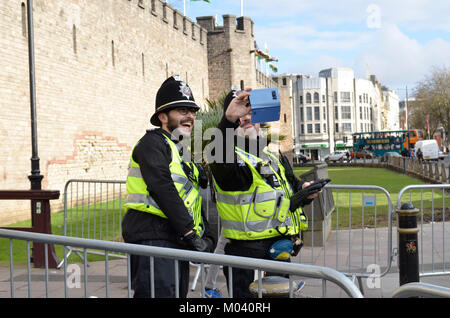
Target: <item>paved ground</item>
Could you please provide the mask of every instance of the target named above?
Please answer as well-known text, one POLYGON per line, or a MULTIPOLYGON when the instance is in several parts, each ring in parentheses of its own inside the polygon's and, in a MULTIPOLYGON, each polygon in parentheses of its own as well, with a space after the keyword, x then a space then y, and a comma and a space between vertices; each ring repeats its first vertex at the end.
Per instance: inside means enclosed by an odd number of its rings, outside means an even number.
MULTIPOLYGON (((300 254, 294 261, 309 264, 331 267, 343 272, 356 271, 367 273, 372 273, 371 264, 376 264, 379 268, 382 275, 379 282, 363 278, 360 283, 365 297, 374 298, 389 298, 399 286, 399 275, 397 265, 397 257, 394 257, 392 265, 387 274, 388 255, 387 229, 372 229, 332 232, 327 241, 325 247, 317 247, 313 250, 307 247, 303 248, 300 254), (338 243, 339 249, 335 249, 338 243)), ((88 269, 88 283, 85 289, 83 264, 73 264, 69 271, 75 274, 78 269, 80 275, 69 275, 68 294, 70 298, 84 297, 86 290, 89 297, 97 297, 102 298, 107 296, 115 298, 126 298, 129 294, 128 290, 126 260, 111 260, 108 264, 108 291, 106 287, 105 262, 90 262, 88 269)), ((445 238, 450 236, 450 223, 443 223, 425 224, 418 238, 423 241, 423 246, 419 244, 419 256, 421 260, 422 270, 437 272, 450 269, 450 245, 445 243, 445 238), (442 259, 447 259, 447 263, 443 263, 442 259)), ((33 298, 45 297, 48 289, 48 296, 52 298, 65 297, 65 292, 63 280, 64 274, 63 270, 50 269, 48 273, 48 288, 46 290, 45 270, 31 268, 31 294, 33 298)), ((15 265, 13 274, 14 278, 14 297, 28 297, 28 272, 26 267, 15 265)), ((324 286, 321 280, 307 279, 296 277, 305 281, 306 285, 299 297, 323 297, 324 286)), ((4 264, 0 267, 0 298, 10 298, 11 292, 10 271, 8 266, 4 264)), ((450 288, 450 275, 434 277, 421 277, 421 282, 439 285, 450 288)), ((345 293, 332 283, 326 283, 326 297, 348 297, 345 293)), ((224 274, 220 269, 217 283, 217 287, 226 297, 227 291, 224 274)), ((202 285, 200 277, 194 290, 190 289, 188 297, 196 298, 201 296, 200 290, 202 285)), ((193 282, 197 267, 191 266, 191 287, 193 282)), ((393 247, 397 247, 397 236, 394 228, 393 247)))

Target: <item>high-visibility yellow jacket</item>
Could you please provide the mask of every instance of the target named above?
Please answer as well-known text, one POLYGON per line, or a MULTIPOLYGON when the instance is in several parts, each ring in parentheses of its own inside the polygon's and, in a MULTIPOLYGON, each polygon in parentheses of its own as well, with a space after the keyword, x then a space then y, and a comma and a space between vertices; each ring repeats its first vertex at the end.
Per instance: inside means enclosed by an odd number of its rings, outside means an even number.
POLYGON ((225 191, 220 188, 214 179, 214 187, 216 192, 217 206, 221 221, 224 236, 229 239, 244 240, 250 240, 265 239, 278 236, 287 235, 295 235, 308 228, 308 223, 306 216, 300 208, 293 212, 289 211, 290 201, 293 191, 285 175, 285 170, 283 166, 276 157, 265 149, 264 151, 269 157, 278 167, 277 172, 270 163, 249 153, 235 146, 235 151, 237 155, 250 169, 252 173, 253 182, 250 188, 246 191, 225 191), (260 173, 256 168, 263 165, 270 169, 277 179, 279 184, 277 187, 272 187, 260 173))
MULTIPOLYGON (((192 163, 187 163, 183 161, 174 142, 166 136, 165 137, 171 149, 172 157, 169 167, 171 173, 171 177, 180 197, 183 201, 190 215, 193 219, 195 232, 198 236, 202 237, 204 230, 204 225, 201 213, 201 204, 202 200, 200 195, 198 181, 199 172, 196 166, 192 163), (183 168, 183 163, 189 166, 194 175, 188 177, 183 168)), ((127 197, 124 206, 126 211, 132 209, 153 214, 166 219, 167 217, 147 191, 147 186, 142 176, 139 164, 133 160, 133 157, 131 156, 126 185, 127 191, 127 197)))

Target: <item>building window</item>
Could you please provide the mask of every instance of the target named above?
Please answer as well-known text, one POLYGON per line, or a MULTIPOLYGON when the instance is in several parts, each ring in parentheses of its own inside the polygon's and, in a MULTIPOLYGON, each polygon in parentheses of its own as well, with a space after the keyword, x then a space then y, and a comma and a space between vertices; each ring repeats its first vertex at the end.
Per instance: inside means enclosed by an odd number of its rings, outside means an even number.
POLYGON ((314 94, 314 103, 319 103, 320 102, 319 98, 319 94, 317 92, 315 93, 314 94))
POLYGON ((300 104, 303 104, 303 95, 301 95, 300 94, 299 99, 300 104))
POLYGON ((320 120, 320 107, 314 107, 314 120, 320 120))
POLYGON ((325 103, 326 102, 326 98, 325 95, 322 95, 322 102, 325 103))
POLYGON ((337 123, 335 123, 335 132, 338 133, 339 131, 339 124, 337 123))
POLYGON ((326 120, 326 107, 323 107, 323 119, 326 120))
POLYGON ((315 124, 315 133, 320 133, 320 124, 315 124))
POLYGON ((340 92, 340 96, 341 102, 351 102, 350 92, 340 92))
POLYGON ((283 77, 282 80, 282 82, 284 86, 287 85, 287 81, 285 77, 283 77))
POLYGON ((143 52, 141 55, 142 71, 142 76, 145 77, 145 57, 143 52))
POLYGON ((307 133, 313 133, 313 125, 311 124, 307 124, 307 133))
POLYGON ((112 66, 115 67, 115 54, 114 41, 111 41, 111 52, 112 66))
POLYGON ((311 103, 311 95, 312 94, 308 93, 306 95, 306 103, 309 104, 311 103))
POLYGON ((335 106, 335 119, 338 120, 339 118, 338 106, 335 106))
POLYGON ((300 107, 300 119, 303 123, 304 119, 304 112, 303 109, 304 111, 303 107, 300 107))
POLYGON ((362 122, 360 125, 361 132, 364 132, 364 127, 362 122))
POLYGON ((373 112, 372 108, 368 109, 370 110, 370 119, 372 122, 373 118, 373 112))
POLYGON ((352 131, 351 127, 351 123, 343 123, 343 132, 350 132, 352 131))
POLYGON ((341 118, 344 119, 351 119, 351 106, 341 106, 341 118))
POLYGON ((72 30, 72 34, 73 48, 74 54, 77 54, 77 30, 75 25, 73 25, 72 30))
POLYGON ((359 102, 362 103, 362 95, 359 95, 359 102))
POLYGON ((286 124, 287 121, 287 117, 285 113, 284 115, 284 121, 286 124))
POLYGON ((22 2, 21 5, 21 16, 22 32, 22 36, 26 38, 27 36, 27 15, 25 3, 22 2))
POLYGON ((304 131, 304 124, 301 124, 300 128, 301 126, 301 134, 302 134, 306 133, 304 131))
POLYGON ((337 92, 334 92, 334 102, 337 103, 338 101, 338 96, 337 92))
POLYGON ((360 118, 362 121, 363 117, 363 113, 361 105, 359 108, 360 112, 360 118))
POLYGON ((312 119, 312 107, 307 107, 306 110, 306 117, 307 121, 311 121, 312 119))
POLYGON ((323 132, 326 133, 326 128, 327 126, 324 122, 323 127, 323 132))

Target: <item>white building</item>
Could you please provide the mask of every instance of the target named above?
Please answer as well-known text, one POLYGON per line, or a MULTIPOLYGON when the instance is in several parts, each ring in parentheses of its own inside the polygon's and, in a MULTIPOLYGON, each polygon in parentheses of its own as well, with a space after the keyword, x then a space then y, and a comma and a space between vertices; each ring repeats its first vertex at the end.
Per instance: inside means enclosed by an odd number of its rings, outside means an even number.
POLYGON ((316 159, 321 159, 327 154, 339 149, 347 149, 352 146, 352 134, 356 132, 362 132, 399 129, 398 112, 398 98, 393 91, 383 90, 373 74, 369 79, 361 79, 355 78, 353 69, 347 68, 329 68, 319 72, 319 77, 314 77, 307 75, 285 75, 292 83, 292 115, 294 149, 295 153, 305 153, 316 159))
POLYGON ((400 107, 399 98, 397 94, 393 91, 385 87, 382 87, 382 90, 384 98, 384 107, 382 110, 381 118, 385 119, 381 124, 381 130, 401 130, 400 115, 400 107))

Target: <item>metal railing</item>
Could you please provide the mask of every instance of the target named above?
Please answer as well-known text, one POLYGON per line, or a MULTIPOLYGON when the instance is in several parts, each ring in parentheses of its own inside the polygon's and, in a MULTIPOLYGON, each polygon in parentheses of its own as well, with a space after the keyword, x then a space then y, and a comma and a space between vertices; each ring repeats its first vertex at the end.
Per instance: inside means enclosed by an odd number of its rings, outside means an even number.
POLYGON ((392 298, 402 298, 415 297, 438 298, 450 298, 450 288, 430 284, 422 283, 409 283, 400 287, 392 294, 392 298))
MULTIPOLYGON (((309 220, 309 230, 304 234, 309 236, 312 243, 303 247, 298 258, 300 263, 330 267, 358 281, 361 290, 363 290, 361 279, 372 276, 369 266, 376 264, 380 270, 378 276, 382 277, 390 271, 395 255, 395 248, 392 243, 393 206, 391 197, 388 191, 381 187, 368 185, 329 185, 325 186, 325 191, 332 191, 334 200, 334 208, 326 207, 332 203, 325 200, 320 203, 324 211, 332 210, 321 220, 317 221, 315 216, 317 201, 312 202, 312 215, 309 220), (319 226, 329 230, 317 231, 319 226), (316 245, 317 240, 322 242, 316 245)), ((85 180, 74 179, 67 182, 64 193, 65 215, 64 233, 68 236, 116 241, 121 241, 121 220, 123 216, 122 206, 125 201, 125 181, 85 180)), ((449 185, 413 185, 400 190, 397 206, 408 192, 413 200, 412 190, 423 192, 414 201, 418 202, 416 207, 423 211, 429 208, 431 221, 426 230, 422 221, 420 239, 422 245, 429 226, 431 233, 431 248, 427 251, 421 246, 421 276, 446 275, 450 273, 445 257, 450 256, 450 251, 446 251, 445 220, 445 213, 436 213, 437 209, 446 210, 445 199, 449 185), (424 253, 428 253, 425 259, 432 259, 431 264, 424 264, 424 253), (443 204, 436 205, 436 199, 442 199, 443 204), (435 191, 424 196, 423 190, 435 191), (438 256, 443 261, 437 262, 438 256), (435 222, 443 220, 442 224, 435 222)), ((213 223, 220 232, 220 224, 214 204, 210 199, 209 188, 204 194, 204 205, 207 211, 208 220, 213 219, 213 223)), ((68 246, 68 256, 74 251, 83 260, 85 251, 68 246)), ((191 262, 197 269, 195 284, 200 277, 202 265, 191 262)), ((89 249, 86 253, 97 253, 103 255, 102 251, 96 251, 89 249)), ((325 286, 322 294, 326 294, 325 286)), ((110 256, 118 254, 111 252, 110 256)))
MULTIPOLYGON (((126 191, 126 181, 118 180, 94 180, 72 179, 66 182, 64 189, 64 236, 113 241, 122 241, 122 233, 121 224, 123 216, 123 205, 125 201, 126 191)), ((82 259, 84 258, 80 250, 67 246, 67 256, 70 256, 73 252, 82 259)), ((86 251, 91 254, 100 254, 95 249, 86 251)), ((61 267, 64 261, 61 261, 57 267, 61 267)))
MULTIPOLYGON (((344 275, 333 269, 319 266, 289 263, 234 256, 205 253, 177 249, 165 248, 99 240, 86 239, 45 234, 0 229, 0 238, 9 239, 9 248, 10 252, 9 271, 10 297, 15 297, 16 286, 15 281, 13 255, 13 240, 19 240, 26 241, 27 255, 29 254, 30 242, 44 243, 46 251, 49 244, 75 247, 81 249, 86 254, 87 249, 102 250, 106 256, 104 280, 106 297, 110 297, 109 262, 108 253, 125 253, 127 261, 126 271, 127 283, 127 296, 131 298, 130 255, 141 255, 150 257, 150 265, 155 257, 160 257, 174 260, 176 269, 179 261, 191 261, 201 264, 216 264, 230 267, 230 273, 233 267, 252 269, 256 269, 260 278, 263 271, 290 275, 290 284, 289 296, 293 296, 293 275, 332 282, 342 289, 349 297, 359 298, 364 297, 354 283, 344 275)), ((52 290, 58 292, 57 297, 63 297, 60 293, 61 286, 55 286, 55 282, 49 280, 50 273, 46 263, 44 271, 44 283, 45 297, 49 297, 52 290)), ((64 275, 63 279, 64 291, 64 297, 69 297, 69 282, 68 267, 66 254, 64 254, 64 275)), ((84 270, 84 297, 89 297, 89 271, 86 258, 84 258, 83 266, 84 270)), ((33 297, 30 260, 28 256, 27 266, 27 297, 33 297)), ((175 291, 179 290, 177 275, 175 272, 175 291)), ((258 283, 258 297, 262 296, 261 287, 258 283)), ((229 286, 232 286, 232 274, 229 278, 229 286)), ((202 278, 202 295, 204 295, 204 287, 202 278)), ((154 288, 151 288, 151 295, 154 296, 154 288)), ((232 289, 229 296, 232 297, 232 289)), ((154 277, 153 272, 150 277, 154 277)))
POLYGON ((404 188, 398 193, 397 208, 401 208, 402 202, 411 202, 419 211, 418 223, 419 227, 419 251, 420 277, 450 275, 450 251, 447 242, 450 238, 447 225, 450 220, 446 214, 449 208, 446 203, 450 198, 449 189, 450 191, 450 184, 433 184, 431 185, 411 185, 404 188), (426 264, 424 259, 431 260, 431 264, 426 264), (427 242, 426 247, 423 242, 427 242))
MULTIPOLYGON (((361 279, 373 275, 369 266, 376 264, 379 268, 379 277, 383 276, 390 271, 393 258, 392 237, 392 217, 393 205, 389 192, 382 187, 369 185, 334 185, 328 184, 323 191, 332 191, 334 200, 334 210, 317 222, 314 213, 318 213, 313 205, 318 204, 315 200, 311 206, 312 214, 309 221, 309 229, 305 234, 312 243, 308 246, 304 246, 300 254, 300 262, 325 266, 333 268, 358 281, 362 290, 362 284, 361 279), (320 226, 321 230, 316 230, 316 226, 320 226), (385 222, 380 227, 380 221, 385 222), (315 236, 320 236, 317 240, 315 236)), ((327 199, 320 203, 323 207, 322 211, 332 210, 327 207, 327 199)))

